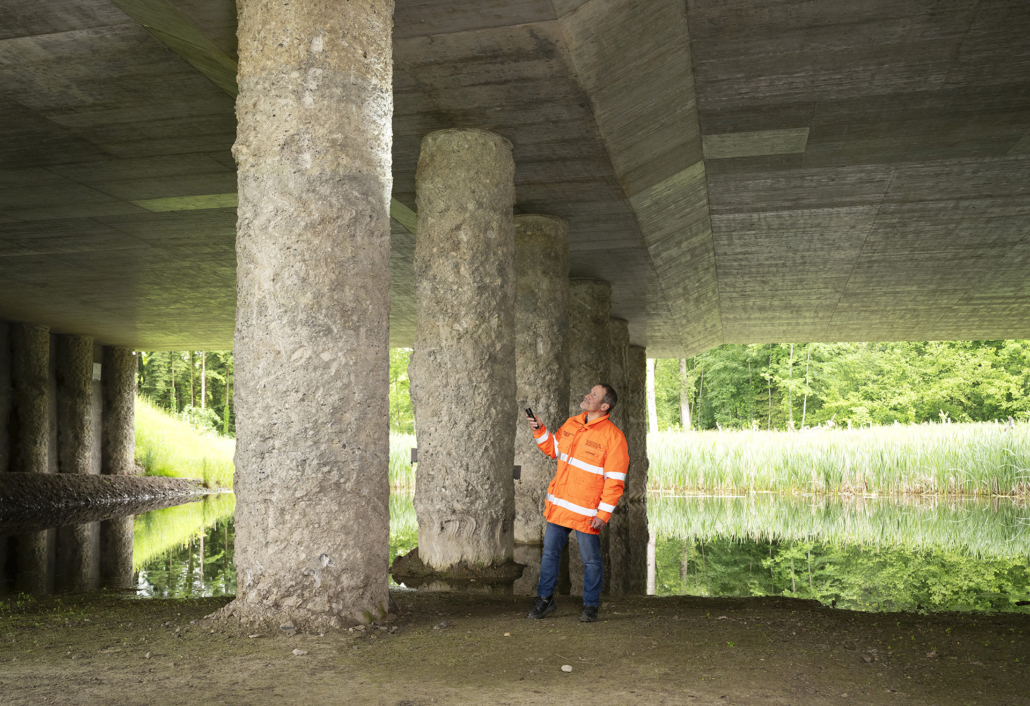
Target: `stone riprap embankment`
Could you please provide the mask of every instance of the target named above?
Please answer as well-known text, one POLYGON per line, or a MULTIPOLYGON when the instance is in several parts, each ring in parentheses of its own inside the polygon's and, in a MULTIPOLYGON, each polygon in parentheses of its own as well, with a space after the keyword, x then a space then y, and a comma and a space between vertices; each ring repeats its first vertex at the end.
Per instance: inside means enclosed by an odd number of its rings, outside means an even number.
POLYGON ((126 516, 192 501, 215 491, 204 488, 199 480, 157 477, 105 476, 69 474, 7 473, 0 475, 0 535, 22 534, 52 527, 72 525, 126 516))

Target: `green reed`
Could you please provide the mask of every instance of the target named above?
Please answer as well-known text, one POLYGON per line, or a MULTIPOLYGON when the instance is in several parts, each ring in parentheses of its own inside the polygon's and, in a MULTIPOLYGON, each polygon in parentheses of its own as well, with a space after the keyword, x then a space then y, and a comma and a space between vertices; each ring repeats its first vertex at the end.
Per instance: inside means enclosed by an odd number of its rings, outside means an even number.
POLYGON ((746 431, 659 432, 648 435, 649 490, 664 492, 733 492, 766 491, 793 494, 910 494, 982 496, 1030 494, 1030 424, 971 423, 967 424, 900 425, 849 430, 839 429, 798 432, 746 431))
POLYGON ((169 414, 152 403, 146 397, 137 397, 135 412, 135 424, 136 460, 144 466, 147 475, 200 479, 206 487, 231 488, 233 484, 235 440, 217 434, 213 431, 200 431, 181 419, 169 414))
POLYGON ((689 496, 681 497, 652 495, 648 499, 649 529, 654 536, 707 541, 720 537, 756 541, 816 541, 839 546, 872 546, 919 550, 944 550, 981 557, 1030 557, 1030 508, 1023 499, 999 498, 992 500, 930 497, 878 498, 851 496, 799 497, 758 493, 732 497, 689 496))
POLYGON ((200 501, 140 514, 134 518, 134 532, 133 563, 135 571, 155 558, 162 556, 169 551, 187 544, 190 540, 218 522, 232 517, 237 502, 233 493, 219 493, 205 496, 200 501))

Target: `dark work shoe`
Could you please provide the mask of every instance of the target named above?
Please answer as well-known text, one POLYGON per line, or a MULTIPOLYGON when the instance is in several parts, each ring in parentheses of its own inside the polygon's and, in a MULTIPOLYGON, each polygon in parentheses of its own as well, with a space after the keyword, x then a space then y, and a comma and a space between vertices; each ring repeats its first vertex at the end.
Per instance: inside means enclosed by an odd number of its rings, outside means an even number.
POLYGON ((583 610, 580 615, 579 620, 581 622, 597 622, 598 618, 598 606, 584 606, 583 610))
POLYGON ((557 609, 557 605, 553 595, 543 598, 538 596, 535 601, 533 610, 528 613, 527 618, 532 619, 542 619, 557 609))

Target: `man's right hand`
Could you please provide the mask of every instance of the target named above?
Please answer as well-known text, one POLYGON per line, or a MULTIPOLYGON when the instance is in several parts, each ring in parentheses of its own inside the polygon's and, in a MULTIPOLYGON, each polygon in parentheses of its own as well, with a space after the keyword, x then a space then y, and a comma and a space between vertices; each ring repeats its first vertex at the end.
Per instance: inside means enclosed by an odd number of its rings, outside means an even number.
POLYGON ((535 416, 531 417, 527 415, 526 418, 530 426, 534 431, 539 429, 543 424, 539 417, 535 416))

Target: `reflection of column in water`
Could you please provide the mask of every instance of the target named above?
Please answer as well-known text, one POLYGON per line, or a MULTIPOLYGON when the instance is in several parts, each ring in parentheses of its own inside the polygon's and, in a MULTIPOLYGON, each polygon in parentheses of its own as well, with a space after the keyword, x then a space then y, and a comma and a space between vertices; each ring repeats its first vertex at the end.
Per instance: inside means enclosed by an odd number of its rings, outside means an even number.
POLYGON ((618 504, 605 532, 607 536, 607 555, 605 587, 606 592, 611 595, 643 595, 647 589, 648 571, 648 553, 649 539, 646 501, 624 501, 618 504))
POLYGON ((656 536, 652 533, 649 538, 647 545, 647 595, 654 595, 656 586, 656 536))
POLYGON ((513 591, 515 595, 536 595, 537 586, 539 582, 543 549, 542 545, 515 544, 514 549, 514 561, 526 565, 522 575, 513 585, 513 591))
POLYGON ((101 580, 105 587, 122 590, 133 588, 133 558, 134 520, 132 516, 102 521, 100 533, 100 554, 101 580))
POLYGON ((13 542, 16 558, 16 572, 13 583, 15 592, 35 594, 44 594, 53 591, 52 559, 54 555, 55 530, 45 531, 16 536, 13 542))
POLYGON ((97 590, 100 586, 100 522, 93 522, 72 526, 60 527, 57 531, 57 560, 55 572, 55 587, 57 591, 84 592, 97 590))

